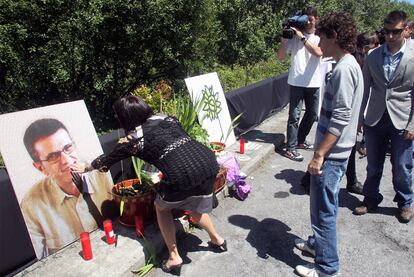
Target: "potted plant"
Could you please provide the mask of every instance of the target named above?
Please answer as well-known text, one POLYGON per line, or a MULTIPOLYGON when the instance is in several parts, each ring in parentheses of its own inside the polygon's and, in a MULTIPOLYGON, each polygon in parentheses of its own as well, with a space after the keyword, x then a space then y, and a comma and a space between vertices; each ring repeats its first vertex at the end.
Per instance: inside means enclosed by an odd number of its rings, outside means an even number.
POLYGON ((150 175, 144 172, 143 168, 144 162, 140 159, 132 156, 132 161, 137 178, 125 180, 116 184, 115 185, 112 190, 113 197, 119 208, 120 214, 119 222, 125 226, 134 227, 135 225, 135 218, 136 216, 141 218, 144 225, 152 222, 155 216, 154 202, 155 198, 155 192, 153 188, 154 184, 150 175))
POLYGON ((215 141, 209 142, 209 146, 212 151, 217 155, 218 154, 226 148, 226 144, 225 143, 230 135, 232 130, 237 127, 239 123, 236 123, 237 120, 241 117, 242 113, 241 113, 235 117, 230 124, 225 137, 222 134, 220 142, 215 141))
POLYGON ((226 146, 225 143, 221 142, 217 142, 213 141, 214 142, 209 142, 209 146, 210 148, 216 155, 225 149, 226 146))

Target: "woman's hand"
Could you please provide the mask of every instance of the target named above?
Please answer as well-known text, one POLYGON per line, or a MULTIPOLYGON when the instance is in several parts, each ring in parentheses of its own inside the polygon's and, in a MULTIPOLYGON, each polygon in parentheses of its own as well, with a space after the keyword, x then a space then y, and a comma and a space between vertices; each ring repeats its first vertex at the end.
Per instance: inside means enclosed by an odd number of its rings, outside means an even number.
POLYGON ((75 163, 70 166, 70 168, 72 172, 80 174, 80 173, 84 173, 90 170, 90 165, 86 163, 75 163))
POLYGON ((74 183, 76 186, 80 193, 84 192, 83 191, 83 183, 82 176, 80 174, 73 171, 71 172, 73 184, 74 183))

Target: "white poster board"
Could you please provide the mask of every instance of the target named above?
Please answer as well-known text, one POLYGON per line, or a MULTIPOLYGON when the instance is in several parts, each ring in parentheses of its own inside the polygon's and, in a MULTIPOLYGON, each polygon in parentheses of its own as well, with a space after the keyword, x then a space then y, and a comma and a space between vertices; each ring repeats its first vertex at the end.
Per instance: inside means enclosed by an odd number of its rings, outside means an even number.
POLYGON ((203 101, 201 110, 198 115, 199 121, 208 132, 210 141, 224 142, 227 146, 233 144, 236 140, 231 123, 231 119, 222 87, 216 72, 201 75, 185 79, 186 86, 191 96, 193 103, 197 101, 203 101))
POLYGON ((82 175, 84 182, 81 189, 73 190, 78 187, 73 183, 70 166, 77 163, 86 161, 90 162, 103 152, 98 138, 84 102, 80 101, 66 103, 0 115, 0 151, 3 158, 37 256, 39 259, 55 252, 79 238, 80 232, 91 231, 97 228, 97 214, 101 214, 112 198, 110 193, 113 183, 110 174, 93 171, 82 175), (80 190, 88 195, 80 193, 80 190))

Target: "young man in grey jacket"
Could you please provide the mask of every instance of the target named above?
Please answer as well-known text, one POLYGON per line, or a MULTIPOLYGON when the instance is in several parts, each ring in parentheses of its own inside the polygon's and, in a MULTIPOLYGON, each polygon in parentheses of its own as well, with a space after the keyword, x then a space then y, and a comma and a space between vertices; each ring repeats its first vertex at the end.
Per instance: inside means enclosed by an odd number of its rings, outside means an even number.
POLYGON ((401 223, 407 223, 414 217, 414 213, 411 207, 413 201, 412 174, 413 162, 412 158, 414 134, 414 99, 413 95, 414 73, 414 40, 407 40, 404 36, 408 30, 407 21, 407 16, 405 12, 396 10, 389 13, 384 20, 385 44, 375 49, 366 59, 363 70, 364 78, 364 99, 360 116, 363 121, 367 148, 367 175, 363 189, 364 199, 361 205, 354 210, 355 214, 362 215, 376 209, 383 199, 380 189, 380 185, 386 153, 386 146, 390 140, 391 147, 392 181, 395 194, 393 201, 397 203, 398 211, 396 215, 401 223), (364 120, 362 111, 366 109, 364 120))
POLYGON ((315 257, 315 263, 304 266, 298 265, 296 269, 300 276, 337 276, 339 272, 339 260, 337 248, 336 229, 336 218, 338 206, 338 196, 340 185, 340 181, 346 170, 348 159, 356 140, 359 115, 363 94, 363 76, 359 65, 352 54, 355 48, 357 32, 355 24, 351 16, 345 13, 332 13, 322 18, 317 28, 320 38, 320 44, 324 57, 332 57, 336 62, 336 66, 328 77, 316 133, 314 156, 307 167, 311 175, 310 200, 310 210, 313 235, 306 241, 299 239, 295 240, 295 246, 299 249, 307 252, 315 257))

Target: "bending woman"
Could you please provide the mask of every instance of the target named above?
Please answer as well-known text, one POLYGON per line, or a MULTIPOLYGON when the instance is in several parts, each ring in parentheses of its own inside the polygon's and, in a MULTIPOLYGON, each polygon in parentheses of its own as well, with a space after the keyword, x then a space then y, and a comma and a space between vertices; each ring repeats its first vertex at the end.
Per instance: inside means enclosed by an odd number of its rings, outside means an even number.
POLYGON ((171 210, 176 209, 187 210, 203 229, 207 231, 210 237, 209 245, 211 249, 220 252, 227 251, 226 242, 216 231, 208 213, 212 211, 214 181, 219 169, 214 153, 210 149, 189 137, 176 118, 162 115, 154 115, 152 109, 139 97, 130 95, 119 99, 115 102, 113 107, 120 124, 127 135, 125 139, 120 140, 114 150, 108 155, 102 155, 97 158, 89 165, 82 165, 72 169, 77 172, 83 172, 96 169, 106 172, 112 164, 131 156, 135 156, 155 166, 162 172, 164 177, 158 189, 155 204, 157 219, 162 235, 169 252, 169 259, 162 262, 162 269, 167 272, 179 273, 183 262, 177 248, 175 233, 175 227, 171 210))

